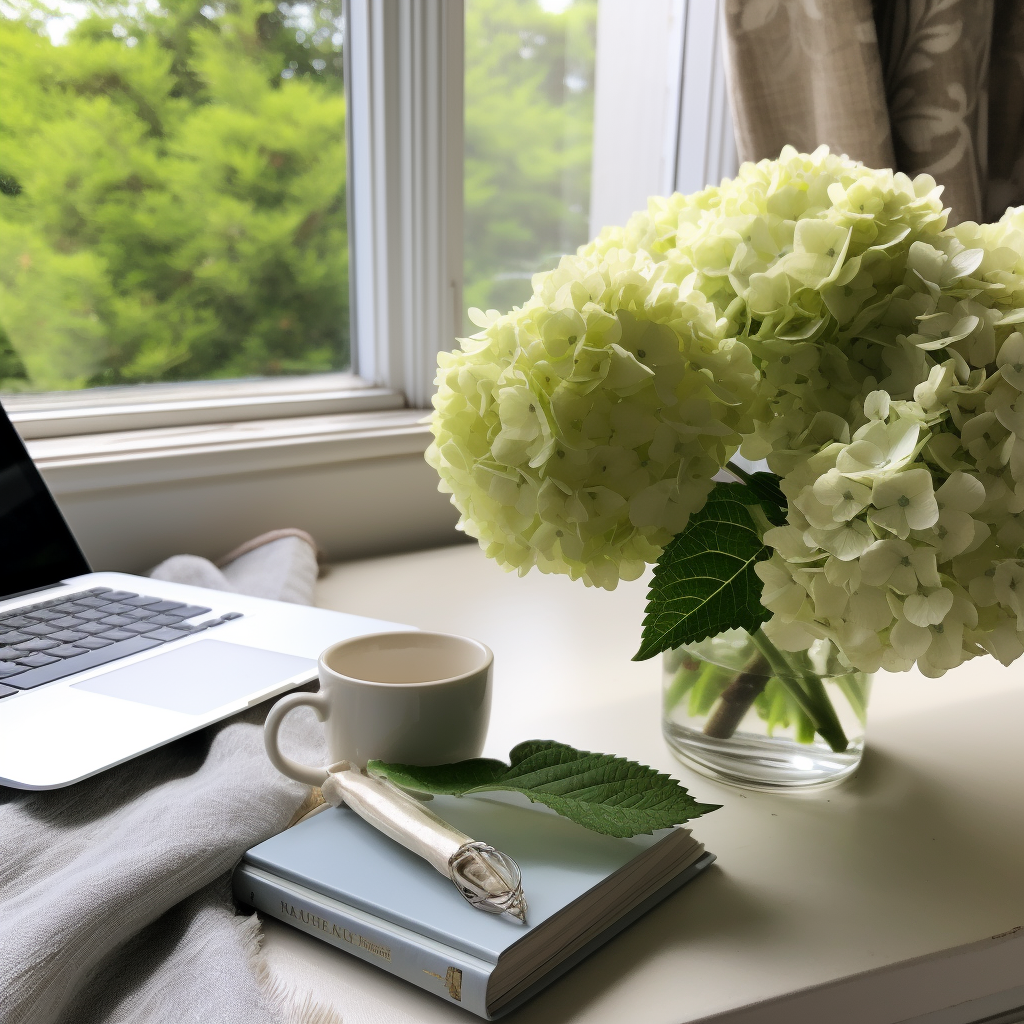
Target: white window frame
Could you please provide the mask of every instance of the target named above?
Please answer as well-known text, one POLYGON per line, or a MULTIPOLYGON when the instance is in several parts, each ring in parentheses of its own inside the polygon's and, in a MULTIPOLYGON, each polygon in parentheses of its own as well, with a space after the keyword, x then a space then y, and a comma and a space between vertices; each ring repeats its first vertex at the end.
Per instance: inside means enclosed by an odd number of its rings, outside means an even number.
POLYGON ((350 145, 350 265, 352 269, 354 368, 365 379, 400 390, 412 407, 429 408, 438 352, 451 347, 462 320, 463 134, 464 6, 451 0, 347 0, 347 82, 352 101, 348 122, 350 145))
POLYGON ((404 404, 403 395, 393 389, 377 386, 351 373, 332 373, 254 380, 148 384, 36 395, 32 394, 4 396, 4 407, 25 440, 59 437, 86 436, 111 432, 225 423, 248 420, 275 420, 290 417, 401 408, 404 404))
POLYGON ((721 0, 599 0, 590 226, 594 236, 606 225, 623 224, 634 211, 646 208, 648 196, 695 191, 736 173, 737 159, 727 88, 721 0))

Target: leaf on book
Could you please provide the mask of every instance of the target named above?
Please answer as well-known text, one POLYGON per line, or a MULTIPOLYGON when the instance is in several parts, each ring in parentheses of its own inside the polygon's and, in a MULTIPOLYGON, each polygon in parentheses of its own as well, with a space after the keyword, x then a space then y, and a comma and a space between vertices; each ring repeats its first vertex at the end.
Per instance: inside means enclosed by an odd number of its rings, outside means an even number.
POLYGON ((749 483, 716 483, 703 509, 691 516, 686 528, 666 547, 655 570, 649 593, 641 646, 633 660, 647 660, 658 653, 738 627, 754 632, 772 614, 760 602, 762 583, 753 566, 772 554, 762 540, 763 527, 783 524, 786 518, 785 501, 774 474, 762 473, 752 475, 749 483))
POLYGON ((555 740, 530 740, 516 746, 510 753, 510 764, 491 759, 475 759, 447 765, 425 767, 369 761, 368 772, 385 778, 410 791, 442 795, 463 795, 500 790, 519 792, 587 828, 603 834, 623 838, 673 826, 715 810, 719 805, 697 803, 677 781, 647 766, 613 755, 581 751, 555 740))

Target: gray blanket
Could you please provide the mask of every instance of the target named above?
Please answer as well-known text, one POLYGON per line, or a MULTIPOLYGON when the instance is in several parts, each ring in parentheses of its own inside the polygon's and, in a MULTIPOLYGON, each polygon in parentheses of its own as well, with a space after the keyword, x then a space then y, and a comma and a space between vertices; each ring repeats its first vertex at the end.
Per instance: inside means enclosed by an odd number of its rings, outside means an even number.
MULTIPOLYGON (((297 1017, 281 987, 270 983, 259 955, 259 925, 255 916, 237 913, 230 896, 230 870, 247 848, 284 829, 300 810, 309 790, 277 773, 266 759, 262 741, 262 706, 74 786, 38 794, 0 788, 0 1020, 5 1024, 99 1024, 103 1022, 150 1024, 278 1024, 297 1017)), ((277 588, 286 579, 291 597, 303 597, 295 574, 286 571, 287 550, 305 542, 291 536, 245 554, 237 560, 256 557, 280 571, 262 576, 277 588)), ((315 763, 325 757, 312 716, 290 715, 284 741, 295 757, 315 763)), ((295 561, 311 602, 308 547, 295 561)), ((245 589, 273 597, 256 573, 245 589)))

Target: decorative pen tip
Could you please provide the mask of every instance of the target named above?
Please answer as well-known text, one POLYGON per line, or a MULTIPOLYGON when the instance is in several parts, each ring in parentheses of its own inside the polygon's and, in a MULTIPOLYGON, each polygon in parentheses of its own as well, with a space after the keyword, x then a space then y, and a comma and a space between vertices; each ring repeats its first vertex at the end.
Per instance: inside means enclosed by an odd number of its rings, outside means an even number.
POLYGON ((471 842, 463 845, 449 860, 449 868, 452 880, 467 901, 476 908, 492 914, 506 914, 526 925, 527 902, 523 893, 520 867, 511 857, 481 842, 471 842))
POLYGON ((514 899, 504 910, 505 913, 526 925, 527 921, 526 917, 528 908, 525 898, 519 889, 519 899, 514 899))

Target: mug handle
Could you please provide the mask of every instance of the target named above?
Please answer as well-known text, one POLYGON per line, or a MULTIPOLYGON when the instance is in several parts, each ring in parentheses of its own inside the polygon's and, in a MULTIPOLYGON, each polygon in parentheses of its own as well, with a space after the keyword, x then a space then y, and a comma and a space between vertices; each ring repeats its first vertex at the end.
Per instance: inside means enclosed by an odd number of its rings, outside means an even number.
POLYGON ((324 721, 329 709, 328 701, 323 693, 298 692, 286 696, 277 701, 270 710, 265 720, 264 733, 265 748, 270 761, 281 773, 307 785, 319 787, 328 779, 328 770, 324 767, 316 768, 302 764, 284 755, 279 748, 278 735, 280 727, 286 715, 295 708, 301 706, 309 706, 314 710, 319 721, 324 721))

